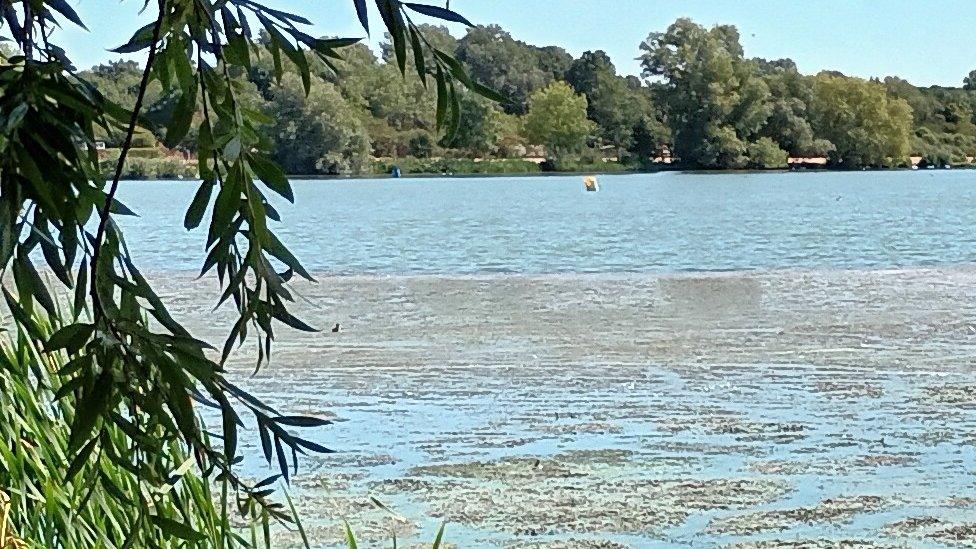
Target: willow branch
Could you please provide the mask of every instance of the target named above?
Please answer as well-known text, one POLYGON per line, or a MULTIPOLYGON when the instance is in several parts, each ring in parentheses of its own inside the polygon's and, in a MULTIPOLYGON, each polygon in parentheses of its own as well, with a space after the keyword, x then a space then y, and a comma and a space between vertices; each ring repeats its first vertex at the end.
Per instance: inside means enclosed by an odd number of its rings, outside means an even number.
POLYGON ((93 251, 90 263, 91 281, 90 293, 93 303, 93 313, 96 320, 103 312, 102 306, 96 284, 98 262, 111 212, 111 207, 118 189, 121 176, 127 154, 131 147, 140 112, 149 83, 159 44, 162 27, 166 14, 166 0, 158 0, 159 12, 153 28, 152 40, 148 54, 146 64, 141 79, 135 104, 129 122, 125 137, 116 166, 114 176, 104 204, 99 216, 99 223, 93 245, 93 251))

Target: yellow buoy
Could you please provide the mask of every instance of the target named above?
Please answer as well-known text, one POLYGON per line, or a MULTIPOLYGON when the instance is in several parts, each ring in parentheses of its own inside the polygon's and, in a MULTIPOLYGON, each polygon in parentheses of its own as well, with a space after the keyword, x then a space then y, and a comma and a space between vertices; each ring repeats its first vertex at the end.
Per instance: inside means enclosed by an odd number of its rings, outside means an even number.
POLYGON ((599 190, 599 186, 597 180, 595 176, 584 176, 583 179, 584 187, 586 191, 592 191, 594 192, 599 190))

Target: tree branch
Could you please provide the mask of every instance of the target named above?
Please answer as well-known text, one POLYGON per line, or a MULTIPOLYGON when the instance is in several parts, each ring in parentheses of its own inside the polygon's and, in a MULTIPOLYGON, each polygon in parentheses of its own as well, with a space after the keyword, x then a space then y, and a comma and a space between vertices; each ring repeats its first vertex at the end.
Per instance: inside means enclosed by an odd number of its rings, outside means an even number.
POLYGON ((111 206, 117 192, 126 157, 131 145, 146 91, 148 87, 159 44, 162 26, 166 15, 167 0, 159 0, 158 5, 159 12, 153 28, 153 36, 145 66, 140 83, 136 100, 130 119, 125 137, 116 166, 114 176, 104 204, 99 216, 99 223, 93 245, 93 251, 90 263, 90 272, 91 280, 90 293, 93 303, 93 316, 96 321, 104 312, 97 289, 97 267, 107 227, 111 213, 111 206))

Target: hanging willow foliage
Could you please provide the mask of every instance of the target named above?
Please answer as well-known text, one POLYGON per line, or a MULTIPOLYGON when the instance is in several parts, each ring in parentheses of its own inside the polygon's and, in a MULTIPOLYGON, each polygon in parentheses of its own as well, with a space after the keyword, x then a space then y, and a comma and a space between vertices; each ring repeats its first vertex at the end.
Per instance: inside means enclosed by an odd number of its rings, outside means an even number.
MULTIPOLYGON (((166 488, 175 482, 173 460, 148 458, 161 455, 189 455, 203 479, 216 480, 232 491, 243 518, 292 520, 290 512, 272 499, 270 485, 297 469, 299 454, 331 450, 295 434, 295 429, 325 425, 325 420, 282 415, 229 380, 223 365, 249 335, 258 339, 258 368, 269 359, 277 323, 302 331, 314 330, 289 312, 291 276, 314 280, 266 223, 280 215, 267 201, 267 192, 295 200, 288 179, 270 157, 271 144, 257 130, 267 119, 238 102, 242 76, 257 55, 271 55, 279 82, 287 62, 299 72, 307 93, 311 80, 310 56, 329 67, 355 39, 315 38, 303 31, 311 21, 252 0, 157 0, 154 19, 114 52, 145 54, 145 68, 132 112, 106 99, 76 72, 65 51, 52 40, 52 29, 63 24, 85 25, 66 0, 5 0, 0 30, 13 37, 19 52, 0 65, 0 271, 8 281, 1 292, 21 335, 50 358, 61 359, 53 398, 62 405, 66 451, 63 482, 71 484, 80 473, 89 489, 140 510, 98 541, 106 546, 126 547, 145 539, 199 541, 205 536, 188 518, 190 503, 166 488), (220 283, 219 305, 233 306, 238 317, 220 350, 196 338, 176 320, 131 259, 116 217, 134 214, 116 198, 122 168, 141 118, 144 93, 152 81, 179 98, 166 127, 165 143, 176 144, 197 124, 200 185, 183 221, 188 230, 207 223, 207 248, 200 275, 215 273, 220 283), (278 475, 249 485, 234 468, 242 460, 237 443, 242 413, 254 418, 265 459, 279 469, 278 475), (112 181, 101 177, 94 136, 96 127, 125 135, 112 181), (45 285, 31 258, 40 258, 73 298, 66 312, 45 285), (195 406, 213 407, 221 419, 214 435, 223 441, 217 449, 202 424, 195 406), (105 463, 130 479, 116 482, 103 473, 105 463), (256 40, 258 27, 266 32, 267 40, 256 40), (51 334, 46 318, 59 328, 51 334)), ((461 15, 440 6, 376 0, 386 31, 390 33, 401 74, 406 71, 406 42, 410 40, 418 76, 437 85, 437 125, 452 134, 460 124, 459 85, 499 101, 499 94, 470 80, 455 58, 433 48, 410 18, 413 13, 470 25, 461 15)), ((47 389, 48 374, 23 369, 37 387, 47 389)), ((369 32, 365 0, 353 0, 361 25, 369 32)), ((230 535, 220 543, 229 546, 245 541, 230 535)), ((27 495, 10 494, 20 509, 27 495)), ((220 524, 228 525, 225 506, 220 524)))

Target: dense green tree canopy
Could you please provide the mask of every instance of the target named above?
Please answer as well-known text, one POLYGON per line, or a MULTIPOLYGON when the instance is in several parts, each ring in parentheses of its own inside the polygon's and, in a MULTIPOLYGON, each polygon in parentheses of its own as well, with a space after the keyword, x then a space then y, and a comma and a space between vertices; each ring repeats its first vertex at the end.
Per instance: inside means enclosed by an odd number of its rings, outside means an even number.
POLYGON ((674 138, 674 151, 684 162, 705 167, 740 167, 746 164, 747 143, 757 135, 772 112, 769 88, 759 76, 754 62, 744 59, 737 29, 731 26, 716 26, 709 30, 688 19, 679 19, 664 32, 653 32, 640 47, 644 53, 641 58, 645 77, 662 79, 667 87, 667 111, 674 138))
POLYGON ((545 146, 550 156, 556 158, 563 154, 579 151, 595 128, 595 124, 587 118, 587 102, 585 96, 575 93, 571 87, 563 82, 554 82, 546 87, 533 93, 529 101, 529 110, 525 118, 525 128, 526 136, 531 143, 545 146))
POLYGON ((976 89, 976 70, 972 70, 964 79, 963 84, 963 89, 971 91, 976 89))
POLYGON ((614 65, 604 51, 593 52, 587 51, 572 63, 566 73, 566 80, 577 92, 585 95, 588 103, 588 117, 597 124, 599 133, 604 142, 622 149, 628 149, 632 145, 634 128, 641 120, 653 120, 657 116, 649 89, 618 75, 614 65))
MULTIPOLYGON (((793 157, 830 156, 833 166, 851 165, 852 153, 838 153, 833 134, 814 124, 814 90, 818 77, 801 74, 792 59, 746 59, 735 27, 719 26, 709 29, 682 18, 663 32, 652 33, 642 46, 644 78, 620 75, 605 51, 587 51, 575 59, 559 46, 535 46, 524 43, 497 26, 473 27, 457 38, 444 26, 422 25, 416 27, 437 51, 456 54, 466 70, 505 92, 509 100, 494 105, 471 94, 459 93, 460 122, 456 135, 448 141, 437 129, 437 85, 430 74, 424 81, 414 73, 418 62, 411 38, 404 41, 406 76, 402 76, 395 58, 396 46, 389 32, 376 53, 363 43, 343 48, 341 57, 324 61, 306 52, 305 61, 313 72, 332 84, 337 93, 316 94, 336 111, 339 120, 358 118, 351 130, 369 144, 368 156, 353 155, 339 162, 285 160, 286 146, 275 146, 273 156, 302 173, 369 171, 407 157, 436 159, 522 157, 527 153, 526 114, 531 94, 556 82, 564 82, 586 98, 586 117, 595 124, 581 153, 585 158, 616 157, 633 166, 646 166, 670 148, 684 165, 714 168, 767 165, 752 156, 770 150, 766 137, 793 157)), ((905 100, 912 110, 908 150, 931 164, 961 163, 976 154, 976 90, 938 87, 920 88, 894 76, 878 82, 889 98, 905 100)), ((83 72, 104 94, 123 105, 133 105, 141 73, 138 63, 117 60, 83 72)), ((165 141, 166 123, 179 104, 179 94, 164 91, 154 80, 144 96, 145 112, 135 143, 145 147, 165 141)), ((275 93, 275 63, 272 56, 254 57, 244 77, 254 85, 241 85, 240 97, 262 112, 288 111, 275 93)), ((321 133, 305 135, 321 141, 304 141, 307 155, 329 154, 337 145, 321 133)), ((192 128, 176 146, 182 150, 194 151, 197 135, 192 128)), ((97 130, 98 137, 112 147, 120 144, 120 135, 97 130)), ((422 48, 422 63, 430 67, 439 61, 433 49, 422 48)), ((281 128, 276 123, 263 129, 273 141, 278 138, 281 128)), ((255 42, 268 46, 272 36, 261 30, 255 42)), ((279 55, 284 68, 295 69, 294 60, 279 55)), ((834 70, 820 76, 848 78, 834 70)), ((820 100, 816 116, 822 121, 824 104, 820 100)), ((907 163, 907 156, 891 161, 907 163)))
POLYGON ((516 40, 507 32, 497 25, 473 27, 458 43, 456 52, 459 60, 465 63, 473 78, 485 83, 511 99, 505 106, 508 113, 522 114, 526 112, 528 98, 531 93, 544 87, 556 78, 555 72, 567 65, 565 57, 560 55, 558 50, 550 50, 544 51, 516 40))
POLYGON ((307 97, 297 76, 290 74, 285 76, 280 86, 274 88, 267 112, 272 125, 271 134, 275 143, 274 157, 287 173, 322 174, 358 173, 368 164, 370 151, 370 140, 361 120, 351 106, 343 100, 335 86, 327 82, 314 82, 307 97))
POLYGON ((762 136, 770 138, 792 155, 800 157, 814 157, 826 155, 834 147, 828 140, 816 138, 808 118, 808 108, 812 95, 812 80, 798 72, 795 63, 788 59, 772 61, 755 59, 756 66, 770 91, 770 115, 760 132, 762 136))
POLYGON ((779 143, 768 137, 761 137, 754 142, 749 144, 747 149, 748 165, 753 168, 765 169, 776 168, 786 168, 788 159, 788 153, 780 147, 779 143))
POLYGON ((912 110, 906 100, 889 97, 883 85, 856 78, 820 74, 814 80, 810 111, 811 122, 817 134, 829 140, 836 147, 829 155, 831 162, 849 167, 870 166, 890 166, 898 164, 909 154, 912 123, 912 110))

